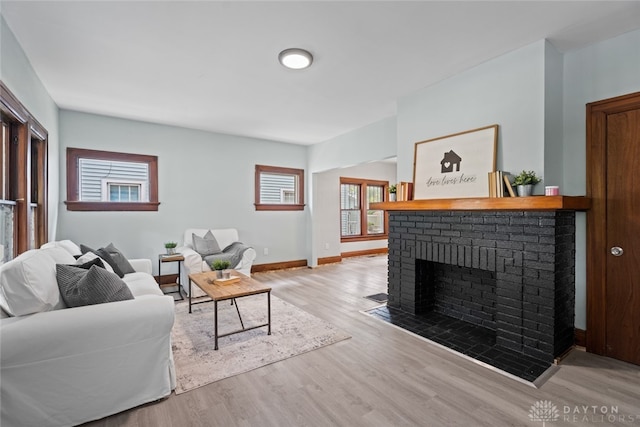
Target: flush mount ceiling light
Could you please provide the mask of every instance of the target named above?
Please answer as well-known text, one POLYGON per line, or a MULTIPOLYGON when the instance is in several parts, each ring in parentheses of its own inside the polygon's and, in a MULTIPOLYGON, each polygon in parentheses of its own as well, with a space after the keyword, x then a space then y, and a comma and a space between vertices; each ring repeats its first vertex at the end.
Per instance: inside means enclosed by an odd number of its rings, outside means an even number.
POLYGON ((281 51, 278 57, 280 63, 284 66, 291 69, 304 69, 310 66, 313 61, 313 57, 310 52, 302 49, 296 48, 292 48, 281 51))

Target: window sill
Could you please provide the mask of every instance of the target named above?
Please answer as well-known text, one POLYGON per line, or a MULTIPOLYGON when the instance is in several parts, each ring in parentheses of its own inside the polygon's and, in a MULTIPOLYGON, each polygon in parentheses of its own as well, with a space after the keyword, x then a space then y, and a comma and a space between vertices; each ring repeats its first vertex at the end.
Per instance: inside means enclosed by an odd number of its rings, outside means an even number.
POLYGON ((158 211, 159 202, 93 202, 71 201, 65 201, 68 211, 158 211))
POLYGON ((304 210, 306 204, 255 204, 255 211, 299 211, 304 210))
POLYGON ((341 237, 341 243, 344 243, 362 241, 383 240, 388 239, 388 234, 382 234, 378 235, 357 236, 349 237, 341 237))

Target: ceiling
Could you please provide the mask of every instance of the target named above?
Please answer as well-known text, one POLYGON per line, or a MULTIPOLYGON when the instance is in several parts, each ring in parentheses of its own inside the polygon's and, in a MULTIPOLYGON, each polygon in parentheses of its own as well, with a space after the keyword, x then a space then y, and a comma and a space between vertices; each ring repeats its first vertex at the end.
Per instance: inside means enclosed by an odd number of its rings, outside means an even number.
POLYGON ((1 12, 54 101, 62 108, 237 135, 302 144, 317 143, 396 114, 397 99, 516 48, 547 38, 563 53, 640 27, 640 2, 596 1, 467 1, 388 1, 284 1, 10 1, 0 0, 1 12), (286 70, 277 61, 278 52, 293 47, 308 49, 315 56, 312 67, 304 71, 286 70))

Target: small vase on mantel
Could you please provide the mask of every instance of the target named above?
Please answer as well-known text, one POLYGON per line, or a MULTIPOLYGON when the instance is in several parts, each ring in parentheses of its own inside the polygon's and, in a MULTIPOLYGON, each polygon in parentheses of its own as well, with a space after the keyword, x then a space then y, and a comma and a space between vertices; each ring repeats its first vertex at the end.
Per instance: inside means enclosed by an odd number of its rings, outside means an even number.
POLYGON ((389 196, 389 201, 395 202, 396 200, 396 193, 390 193, 389 196))
POLYGON ((516 187, 518 196, 521 197, 527 197, 532 195, 533 187, 533 185, 517 185, 516 187))

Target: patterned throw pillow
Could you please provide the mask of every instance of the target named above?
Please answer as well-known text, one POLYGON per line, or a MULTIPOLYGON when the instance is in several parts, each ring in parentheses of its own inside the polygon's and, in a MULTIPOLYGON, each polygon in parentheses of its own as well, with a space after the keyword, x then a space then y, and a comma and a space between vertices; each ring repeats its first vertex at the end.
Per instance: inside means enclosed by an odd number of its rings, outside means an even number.
POLYGON ((203 237, 198 236, 194 233, 192 233, 193 244, 194 250, 200 254, 203 258, 207 256, 222 253, 222 252, 216 239, 210 229, 203 237))
POLYGON ((75 307, 127 300, 133 299, 131 292, 125 282, 120 279, 117 275, 95 265, 91 266, 88 270, 75 266, 56 264, 56 273, 59 290, 62 297, 68 307, 75 307))

